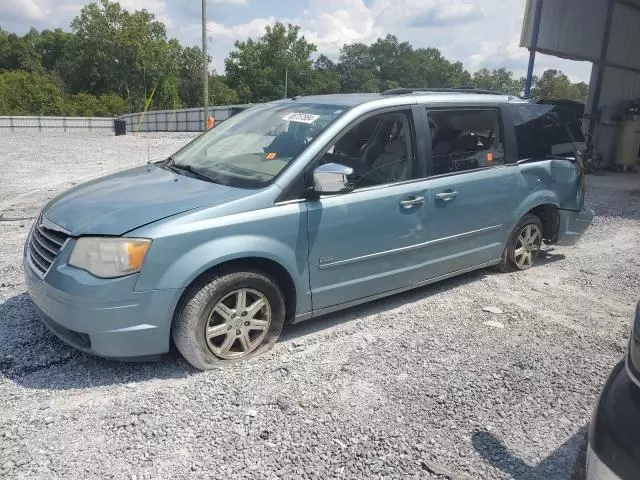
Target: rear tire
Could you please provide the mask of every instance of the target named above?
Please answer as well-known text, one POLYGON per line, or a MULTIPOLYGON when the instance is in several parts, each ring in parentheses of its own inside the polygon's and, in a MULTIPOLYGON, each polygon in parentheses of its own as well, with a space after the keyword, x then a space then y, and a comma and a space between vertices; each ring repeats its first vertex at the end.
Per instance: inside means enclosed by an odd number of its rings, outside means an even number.
POLYGON ((527 214, 518 222, 511 235, 503 252, 501 263, 497 265, 498 270, 505 273, 521 270, 526 270, 532 267, 542 247, 543 227, 540 218, 532 214, 527 214))
POLYGON ((200 370, 207 370, 254 357, 270 349, 280 336, 285 319, 285 300, 278 285, 269 277, 259 272, 251 271, 231 272, 205 278, 190 288, 176 311, 172 328, 172 337, 179 352, 191 365, 200 370))

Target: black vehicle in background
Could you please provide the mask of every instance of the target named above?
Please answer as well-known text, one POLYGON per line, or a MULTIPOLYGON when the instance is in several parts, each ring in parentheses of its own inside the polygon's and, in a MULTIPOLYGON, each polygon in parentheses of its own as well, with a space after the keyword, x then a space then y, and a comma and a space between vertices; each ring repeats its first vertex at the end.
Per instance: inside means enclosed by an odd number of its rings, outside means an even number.
POLYGON ((586 480, 640 480, 640 301, 637 307, 628 350, 624 359, 615 366, 602 391, 590 425, 586 465, 586 480))

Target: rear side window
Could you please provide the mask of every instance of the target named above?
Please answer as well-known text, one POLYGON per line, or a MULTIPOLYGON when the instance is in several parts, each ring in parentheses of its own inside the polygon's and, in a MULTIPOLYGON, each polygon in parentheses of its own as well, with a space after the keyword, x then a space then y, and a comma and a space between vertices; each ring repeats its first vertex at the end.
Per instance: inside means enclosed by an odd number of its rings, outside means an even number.
POLYGON ((576 152, 576 143, 584 142, 579 122, 575 116, 566 110, 552 105, 519 105, 513 107, 513 116, 519 160, 536 159, 542 159, 552 157, 574 156, 576 152))
POLYGON ((498 111, 493 109, 477 109, 461 110, 437 110, 428 112, 428 117, 432 143, 433 174, 437 175, 488 167, 504 163, 504 149, 498 111))

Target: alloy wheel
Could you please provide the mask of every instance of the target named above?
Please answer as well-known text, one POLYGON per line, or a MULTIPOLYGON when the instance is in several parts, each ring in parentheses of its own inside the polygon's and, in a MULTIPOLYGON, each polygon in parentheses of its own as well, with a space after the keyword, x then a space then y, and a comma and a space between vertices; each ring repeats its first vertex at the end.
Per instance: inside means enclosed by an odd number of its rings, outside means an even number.
POLYGON ((531 267, 540 250, 542 242, 542 233, 540 228, 534 224, 528 224, 522 228, 517 238, 514 253, 514 262, 519 269, 525 269, 531 267))
POLYGON ((227 360, 238 359, 248 355, 260 345, 267 335, 271 322, 271 307, 266 297, 261 293, 253 289, 243 288, 231 292, 218 301, 212 310, 205 325, 205 335, 208 346, 217 357, 227 360))

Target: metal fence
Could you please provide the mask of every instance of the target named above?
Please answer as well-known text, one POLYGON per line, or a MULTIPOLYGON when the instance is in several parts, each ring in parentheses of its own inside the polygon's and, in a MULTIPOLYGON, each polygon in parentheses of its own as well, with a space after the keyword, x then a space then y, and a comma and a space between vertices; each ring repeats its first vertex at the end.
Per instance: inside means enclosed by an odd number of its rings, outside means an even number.
MULTIPOLYGON (((115 133, 114 120, 122 120, 126 122, 126 132, 199 132, 205 130, 206 122, 204 115, 204 108, 196 108, 142 112, 126 114, 118 118, 104 117, 63 117, 41 116, 0 116, 0 131, 28 131, 49 132, 53 131, 62 132, 101 132, 111 134, 115 133)), ((236 113, 245 109, 250 105, 232 105, 228 106, 214 106, 209 108, 209 115, 214 117, 216 124, 224 121, 236 113)))
POLYGON ((106 117, 62 117, 40 116, 0 116, 0 131, 17 131, 24 130, 29 131, 48 132, 55 131, 59 132, 84 131, 91 131, 107 133, 114 133, 114 118, 106 117))
MULTIPOLYGON (((161 131, 172 132, 199 132, 205 129, 206 122, 204 116, 204 107, 183 109, 141 112, 124 115, 118 119, 126 121, 127 127, 127 132, 157 132, 161 131)), ((248 105, 231 105, 229 106, 215 106, 209 108, 209 116, 214 116, 216 124, 221 122, 227 119, 231 116, 248 107, 248 105)))

